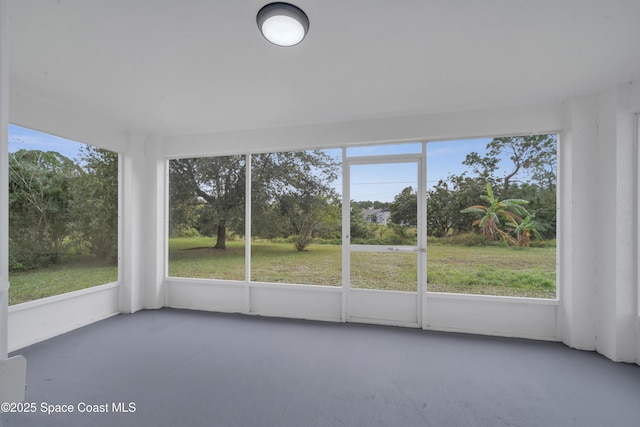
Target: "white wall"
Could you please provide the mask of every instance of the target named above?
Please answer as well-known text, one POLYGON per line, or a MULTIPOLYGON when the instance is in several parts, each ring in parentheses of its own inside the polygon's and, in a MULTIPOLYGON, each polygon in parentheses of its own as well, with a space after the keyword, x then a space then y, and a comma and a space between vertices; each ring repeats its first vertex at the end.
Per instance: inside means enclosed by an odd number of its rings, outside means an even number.
MULTIPOLYGON (((124 153, 122 284, 118 303, 120 310, 129 312, 168 305, 222 311, 237 311, 268 315, 286 315, 314 318, 337 319, 339 301, 332 293, 327 293, 322 309, 309 316, 269 303, 282 300, 282 289, 275 287, 248 292, 231 288, 218 292, 206 287, 219 285, 164 280, 165 240, 165 159, 169 157, 226 154, 307 148, 336 147, 342 145, 429 139, 433 140, 562 130, 559 148, 559 303, 511 300, 471 299, 454 296, 438 296, 428 300, 426 328, 544 339, 560 339, 572 347, 598 351, 614 360, 640 362, 640 329, 637 263, 638 180, 637 117, 640 107, 640 91, 637 84, 626 84, 596 94, 572 98, 565 103, 423 116, 392 117, 384 119, 201 135, 160 138, 113 129, 100 122, 24 94, 12 94, 12 122, 18 124, 124 153), (256 299, 256 304, 246 303, 247 295, 256 299)), ((292 287, 284 299, 292 304, 300 290, 292 287)))
POLYGON ((637 114, 640 110, 640 91, 637 84, 625 84, 595 94, 573 98, 560 105, 534 106, 511 109, 391 118, 381 120, 328 124, 282 129, 271 129, 169 138, 165 140, 164 154, 168 156, 226 154, 315 147, 332 147, 341 145, 424 139, 441 139, 562 130, 559 146, 559 252, 558 258, 559 304, 519 304, 515 301, 456 300, 456 296, 437 296, 427 300, 427 323, 429 328, 547 339, 559 338, 572 347, 597 351, 614 360, 640 362, 640 329, 637 263, 638 184, 637 114), (533 324, 539 325, 533 329, 526 329, 533 324))
POLYGON ((8 236, 9 209, 8 184, 7 186, 9 172, 8 165, 9 84, 8 17, 8 1, 0 0, 0 183, 3 183, 0 187, 0 402, 19 402, 24 400, 26 384, 26 360, 19 355, 8 359, 9 345, 9 315, 8 311, 9 265, 8 238, 3 236, 8 236))
MULTIPOLYGON (((280 129, 266 129, 214 134, 173 137, 164 140, 163 154, 168 157, 233 154, 311 148, 338 147, 344 145, 420 140, 433 140, 560 131, 563 124, 563 105, 553 104, 493 110, 472 111, 459 113, 396 117, 382 119, 314 125, 280 129)), ((337 288, 317 292, 301 287, 287 285, 227 284, 171 278, 168 282, 167 306, 255 314, 270 316, 297 317, 341 321, 344 300, 337 288)), ((529 299, 430 294, 426 299, 426 314, 417 324, 429 329, 553 340, 558 340, 557 321, 558 302, 529 299)), ((374 317, 366 307, 355 307, 353 322, 361 314, 363 322, 374 317)), ((417 325, 413 317, 402 324, 417 325)), ((409 304, 416 305, 415 298, 409 304)))
POLYGON ((561 305, 559 315, 560 333, 565 343, 573 347, 586 350, 595 350, 595 321, 593 315, 595 308, 595 284, 593 280, 596 270, 597 249, 598 242, 591 219, 585 213, 592 209, 592 189, 597 185, 594 171, 598 170, 596 132, 596 116, 595 107, 592 97, 578 97, 567 102, 564 119, 565 124, 559 145, 559 219, 558 223, 559 245, 559 293, 561 305))
POLYGON ((15 351, 24 347, 50 338, 109 317, 119 313, 118 300, 118 283, 113 283, 46 298, 16 305, 9 307, 9 351, 15 351))
POLYGON ((443 140, 447 139, 558 131, 562 128, 562 104, 550 104, 548 105, 524 106, 505 109, 484 110, 454 113, 396 117, 391 118, 334 123, 285 128, 252 130, 201 135, 189 135, 166 138, 164 142, 164 155, 171 157, 183 157, 187 154, 193 156, 217 155, 314 148, 327 148, 356 144, 427 140, 443 140))
MULTIPOLYGON (((612 186, 612 191, 615 195, 615 223, 616 227, 615 242, 615 277, 616 289, 614 294, 613 309, 614 316, 607 312, 614 320, 609 330, 605 334, 616 334, 612 349, 616 356, 612 358, 627 362, 640 361, 640 357, 636 352, 636 321, 638 313, 637 296, 638 285, 637 266, 638 255, 637 232, 638 212, 636 208, 638 191, 637 183, 638 159, 637 134, 637 113, 640 109, 631 103, 632 84, 625 84, 613 89, 616 100, 615 128, 616 154, 615 160, 616 182, 612 186)), ((602 351, 606 356, 610 351, 602 351)))
POLYGON ((82 143, 89 144, 121 153, 125 152, 127 145, 126 131, 111 126, 98 118, 84 114, 79 110, 70 109, 65 106, 56 104, 32 95, 13 91, 9 94, 11 99, 10 122, 13 124, 47 133, 82 143))
POLYGON ((426 329, 514 337, 554 341, 559 340, 557 325, 558 302, 554 300, 490 296, 444 294, 434 293, 427 296, 426 323, 426 329))
POLYGON ((623 84, 597 94, 573 99, 566 103, 561 163, 564 169, 561 178, 566 181, 560 200, 564 214, 561 224, 562 257, 569 262, 561 267, 561 335, 564 342, 573 347, 597 351, 614 360, 630 362, 640 362, 638 350, 638 277, 637 273, 638 251, 638 188, 637 113, 640 109, 636 87, 632 84, 623 84))
POLYGON ((121 241, 119 253, 119 278, 118 282, 14 306, 9 308, 7 345, 12 351, 118 313, 137 311, 144 307, 145 283, 153 278, 147 256, 152 239, 162 235, 154 232, 157 221, 162 217, 150 204, 155 202, 154 193, 147 188, 150 163, 146 149, 149 137, 136 135, 110 126, 97 118, 84 115, 80 112, 22 93, 11 93, 11 123, 58 136, 107 149, 120 153, 122 176, 120 188, 121 241))
POLYGON ((163 272, 162 265, 163 259, 164 231, 164 160, 157 160, 156 147, 153 137, 130 133, 123 163, 122 191, 123 195, 122 212, 123 217, 122 277, 123 287, 121 306, 122 311, 131 313, 144 308, 159 308, 163 306, 163 272))
MULTIPOLYGON (((7 0, 0 0, 0 183, 8 182, 8 133, 9 107, 9 87, 8 46, 7 37, 8 33, 7 0)), ((0 238, 0 362, 7 358, 8 348, 8 312, 7 308, 9 283, 8 276, 8 238, 0 238)), ((3 185, 0 189, 0 236, 8 236, 9 207, 8 186, 3 185)))

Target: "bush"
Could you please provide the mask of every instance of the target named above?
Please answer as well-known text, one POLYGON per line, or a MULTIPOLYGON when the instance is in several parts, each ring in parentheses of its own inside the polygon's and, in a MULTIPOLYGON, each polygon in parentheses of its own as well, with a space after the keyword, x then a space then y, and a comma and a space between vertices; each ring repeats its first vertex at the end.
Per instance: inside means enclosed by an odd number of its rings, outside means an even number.
POLYGON ((428 246, 441 245, 446 244, 448 239, 443 238, 441 237, 431 236, 427 236, 427 244, 428 246))
POLYGON ((416 228, 407 228, 396 224, 392 224, 386 227, 380 236, 383 244, 392 245, 415 245, 417 241, 417 232, 416 228))
POLYGON ((59 263, 61 259, 61 254, 53 253, 48 253, 40 251, 36 248, 26 245, 25 246, 15 245, 10 243, 9 256, 9 271, 13 272, 33 270, 35 269, 48 267, 50 265, 59 263))
POLYGON ((529 245, 531 247, 537 248, 548 247, 556 247, 556 239, 553 239, 549 240, 532 240, 529 245))
POLYGON ((472 247, 473 246, 494 246, 500 242, 493 241, 487 237, 477 233, 461 233, 442 239, 444 243, 455 245, 472 247))
POLYGON ((196 228, 190 227, 185 227, 179 226, 176 231, 176 236, 172 237, 193 238, 198 237, 202 237, 200 233, 196 228))
POLYGON ((25 271, 34 267, 32 265, 31 267, 25 262, 26 260, 24 258, 22 259, 15 254, 15 249, 11 248, 9 252, 9 271, 12 272, 25 271))
POLYGON ((307 235, 294 235, 289 238, 289 241, 294 244, 295 247, 297 251, 304 251, 308 245, 312 243, 312 237, 307 235))

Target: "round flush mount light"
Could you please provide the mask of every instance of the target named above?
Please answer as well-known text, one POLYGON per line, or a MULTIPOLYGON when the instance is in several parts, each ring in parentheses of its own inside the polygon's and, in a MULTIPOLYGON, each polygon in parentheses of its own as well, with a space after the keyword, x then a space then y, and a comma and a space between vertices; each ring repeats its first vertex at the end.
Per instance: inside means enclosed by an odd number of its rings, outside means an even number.
POLYGON ((307 34, 309 27, 309 20, 305 13, 300 9, 292 4, 280 2, 275 2, 265 6, 257 13, 257 24, 264 37, 270 42, 279 46, 293 46, 301 42, 307 34))

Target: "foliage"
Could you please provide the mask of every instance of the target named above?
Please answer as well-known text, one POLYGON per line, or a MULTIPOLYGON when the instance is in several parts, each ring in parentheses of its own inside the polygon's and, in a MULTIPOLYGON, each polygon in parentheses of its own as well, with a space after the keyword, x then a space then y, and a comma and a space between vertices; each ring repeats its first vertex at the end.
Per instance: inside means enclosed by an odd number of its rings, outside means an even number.
POLYGON ((83 165, 82 172, 75 188, 75 196, 73 201, 74 223, 77 238, 95 257, 113 260, 117 259, 118 231, 118 154, 111 151, 90 146, 83 146, 81 149, 80 160, 83 165))
POLYGON ((326 153, 320 150, 307 151, 285 152, 256 154, 252 156, 252 200, 253 214, 252 235, 256 237, 276 236, 290 238, 298 250, 304 250, 314 236, 323 233, 334 238, 341 228, 341 216, 338 203, 338 198, 330 184, 337 178, 339 163, 326 153), (275 217, 276 221, 264 221, 275 217))
POLYGON ((544 239, 553 239, 556 235, 556 188, 549 189, 530 183, 526 183, 519 185, 514 184, 509 191, 508 197, 528 200, 527 210, 534 215, 536 220, 541 226, 539 231, 544 239))
MULTIPOLYGON (((202 229, 200 220, 202 211, 205 206, 203 202, 195 198, 188 199, 174 196, 170 196, 171 200, 169 204, 169 237, 195 237, 202 234, 202 229), (183 233, 193 234, 194 230, 196 235, 187 236, 183 233)), ((171 185, 170 191, 175 190, 171 185)))
MULTIPOLYGON (((188 209, 203 203, 209 208, 201 211, 198 220, 205 220, 199 223, 200 232, 204 235, 210 235, 213 226, 217 234, 216 249, 226 249, 226 233, 228 225, 237 230, 241 229, 244 219, 245 167, 245 156, 235 156, 226 156, 199 158, 176 159, 169 162, 170 174, 170 204, 175 204, 172 214, 188 218, 193 215, 193 211, 188 209)), ((177 228, 174 216, 172 228, 177 228)))
POLYGON ((368 201, 352 201, 352 208, 357 209, 358 212, 364 209, 390 209, 391 203, 387 202, 375 201, 366 200, 368 201))
POLYGON ((323 207, 319 214, 320 214, 320 221, 315 230, 315 236, 317 236, 317 240, 332 241, 338 244, 341 244, 342 238, 342 204, 339 197, 334 194, 331 198, 327 199, 327 203, 323 207))
POLYGON ((9 241, 12 254, 10 267, 14 270, 24 270, 58 262, 70 243, 68 237, 72 231, 73 212, 71 208, 73 202, 75 181, 82 171, 70 159, 56 152, 45 152, 38 150, 20 150, 9 155, 9 241))
POLYGON ((397 225, 411 227, 417 227, 417 194, 412 187, 405 187, 400 193, 395 196, 393 201, 390 206, 391 215, 390 218, 392 223, 397 225))
POLYGON ((384 225, 380 224, 364 224, 363 227, 366 232, 361 234, 360 237, 352 237, 351 244, 372 245, 416 245, 417 241, 417 228, 406 227, 395 224, 384 225))
MULTIPOLYGON (((487 146, 486 156, 471 152, 464 162, 471 170, 459 175, 449 175, 427 191, 427 235, 446 237, 471 232, 474 226, 463 209, 486 204, 481 197, 489 183, 496 199, 501 201, 526 200, 528 213, 535 215, 535 221, 541 226, 536 229, 544 239, 555 237, 555 165, 556 135, 529 135, 493 139, 487 146), (505 170, 509 172, 499 176, 499 171, 505 170)), ((252 197, 251 236, 264 239, 288 239, 301 247, 318 238, 333 241, 341 238, 341 222, 340 203, 329 183, 337 176, 338 166, 335 160, 320 150, 255 154, 251 156, 252 170, 251 193, 252 197), (306 209, 312 206, 316 212, 306 209)), ((228 156, 205 159, 183 159, 170 161, 170 236, 185 235, 185 230, 197 230, 201 235, 217 237, 216 248, 224 247, 226 229, 238 234, 244 234, 245 156, 228 156)), ((417 198, 416 191, 409 187, 397 194, 392 202, 370 201, 351 201, 351 242, 376 240, 375 233, 361 216, 362 209, 376 208, 391 210, 390 225, 409 227, 416 226, 417 198)), ((492 229, 504 239, 518 239, 517 234, 505 229, 507 219, 499 217, 500 227, 492 229)), ((394 230, 394 240, 402 240, 401 230, 394 230)), ((523 211, 519 218, 527 217, 523 211)))
POLYGON ((468 154, 463 164, 470 166, 479 177, 497 187, 500 186, 501 194, 507 194, 512 184, 517 181, 523 182, 530 181, 544 188, 555 189, 556 185, 556 162, 557 140, 556 135, 549 134, 535 135, 494 138, 487 146, 487 154, 482 158, 476 151, 468 154), (495 177, 501 158, 506 155, 510 158, 512 168, 503 177, 495 177))
MULTIPOLYGON (((305 151, 255 154, 251 157, 252 169, 251 193, 252 197, 252 235, 259 237, 275 237, 290 233, 294 233, 300 247, 305 247, 311 237, 321 215, 313 210, 325 208, 328 203, 320 203, 333 197, 333 191, 329 184, 336 178, 338 165, 334 159, 322 151, 305 151), (297 218, 288 218, 283 223, 282 215, 286 210, 290 216, 304 211, 305 220, 299 223, 297 218), (290 203, 282 209, 278 204, 282 200, 290 203), (300 198, 293 204, 291 197, 300 198)), ((227 227, 238 233, 243 233, 244 219, 246 168, 245 155, 170 160, 170 204, 173 205, 170 229, 177 230, 179 222, 198 217, 197 227, 202 235, 212 235, 211 230, 216 229, 216 249, 225 249, 227 227)))
POLYGON ((515 236, 513 242, 514 243, 519 246, 530 246, 530 243, 533 237, 538 239, 542 239, 541 231, 543 231, 545 227, 533 219, 535 215, 532 214, 528 215, 519 222, 507 222, 506 226, 512 229, 511 231, 515 236))
POLYGON ((385 230, 380 236, 379 243, 389 245, 417 245, 417 229, 414 227, 407 227, 403 225, 393 224, 385 228, 385 230))
POLYGON ((319 197, 314 194, 309 194, 305 192, 293 192, 280 196, 278 204, 282 220, 286 231, 295 247, 299 251, 303 251, 312 242, 314 233, 322 221, 322 211, 329 205, 329 201, 325 198, 319 197))
POLYGON ((530 213, 535 214, 536 221, 544 226, 541 235, 547 239, 555 237, 556 227, 556 158, 557 140, 556 135, 527 135, 514 137, 495 138, 487 144, 487 152, 483 157, 475 152, 470 152, 462 163, 471 169, 459 175, 450 175, 429 190, 427 196, 427 231, 430 236, 446 237, 471 231, 471 224, 467 219, 467 215, 460 213, 467 207, 483 204, 480 196, 485 190, 486 185, 490 184, 496 197, 506 200, 519 199, 530 201, 527 206, 530 213))
POLYGON ((463 208, 480 203, 479 195, 482 193, 484 185, 477 179, 470 178, 463 174, 458 176, 452 175, 448 176, 446 180, 440 180, 427 194, 427 231, 428 235, 439 237, 446 237, 460 233, 470 232, 472 229, 471 225, 468 220, 468 216, 461 213, 463 208))
POLYGON ((482 215, 472 223, 481 229, 482 235, 493 240, 498 240, 498 236, 508 243, 519 246, 529 246, 532 239, 532 237, 542 239, 541 232, 545 230, 545 226, 534 220, 534 214, 528 212, 523 206, 529 202, 522 199, 512 199, 500 200, 494 196, 491 185, 486 183, 487 195, 480 195, 481 199, 486 202, 489 206, 477 205, 472 206, 461 211, 463 213, 471 213, 482 215), (503 230, 501 220, 505 221, 503 230))
POLYGON ((496 242, 492 240, 481 234, 473 232, 467 232, 454 235, 446 239, 441 239, 443 244, 449 244, 454 245, 471 247, 480 246, 495 246, 496 242))
POLYGON ((83 147, 80 152, 80 159, 77 163, 57 152, 34 150, 20 150, 9 155, 9 218, 10 270, 15 272, 43 267, 60 262, 62 257, 73 251, 77 253, 87 252, 94 257, 115 260, 117 255, 118 227, 118 157, 116 153, 92 147, 83 147))
POLYGON ((361 209, 356 202, 351 202, 350 217, 350 238, 352 243, 353 243, 359 240, 364 240, 373 238, 374 234, 373 233, 372 228, 368 227, 363 218, 361 214, 361 209))
POLYGON ((512 237, 501 228, 501 220, 505 221, 511 224, 519 224, 522 220, 522 215, 529 215, 523 206, 529 202, 521 199, 512 199, 500 200, 494 196, 491 186, 488 182, 485 187, 488 194, 479 196, 489 206, 479 205, 470 206, 460 212, 465 213, 479 214, 481 216, 472 222, 473 225, 479 227, 484 237, 488 237, 492 240, 498 240, 500 237, 508 241, 512 242, 512 237))

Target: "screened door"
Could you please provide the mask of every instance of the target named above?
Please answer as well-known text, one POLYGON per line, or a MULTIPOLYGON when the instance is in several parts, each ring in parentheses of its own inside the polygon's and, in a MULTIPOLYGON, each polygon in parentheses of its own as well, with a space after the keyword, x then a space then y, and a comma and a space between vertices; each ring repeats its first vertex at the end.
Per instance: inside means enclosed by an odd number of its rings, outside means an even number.
POLYGON ((425 276, 426 255, 424 229, 424 178, 422 155, 394 155, 347 159, 345 166, 344 200, 351 200, 348 214, 342 211, 348 226, 344 229, 343 264, 343 284, 346 288, 346 320, 390 324, 420 326, 422 286, 425 276))

